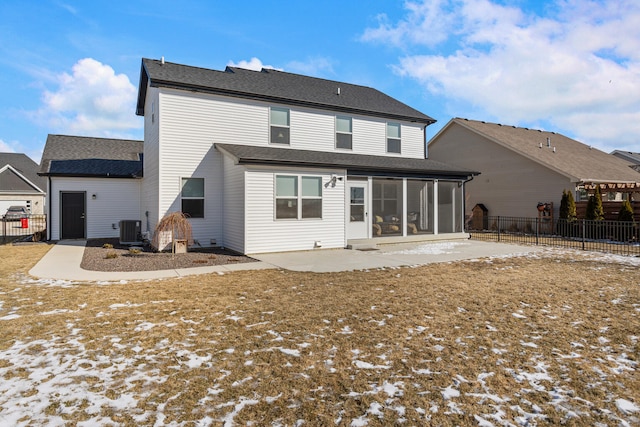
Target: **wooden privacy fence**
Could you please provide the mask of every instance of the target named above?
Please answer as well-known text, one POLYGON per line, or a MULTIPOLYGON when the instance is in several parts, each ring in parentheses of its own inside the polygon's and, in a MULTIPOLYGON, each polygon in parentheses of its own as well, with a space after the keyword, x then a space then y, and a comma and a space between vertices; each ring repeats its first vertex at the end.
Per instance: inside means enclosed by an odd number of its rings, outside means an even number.
POLYGON ((555 220, 551 218, 535 218, 496 216, 489 216, 484 220, 482 229, 476 229, 470 224, 467 230, 470 234, 472 239, 522 244, 545 245, 605 252, 624 255, 640 256, 640 227, 637 222, 607 221, 608 220, 597 221, 581 219, 569 222, 565 220, 555 220))
MULTIPOLYGON (((622 201, 602 201, 604 216, 605 220, 613 221, 617 220, 619 212, 622 206, 622 201)), ((586 214, 587 205, 588 201, 577 201, 576 204, 576 213, 578 218, 585 218, 586 214)), ((636 222, 640 222, 640 201, 630 201, 634 214, 634 219, 636 222)))

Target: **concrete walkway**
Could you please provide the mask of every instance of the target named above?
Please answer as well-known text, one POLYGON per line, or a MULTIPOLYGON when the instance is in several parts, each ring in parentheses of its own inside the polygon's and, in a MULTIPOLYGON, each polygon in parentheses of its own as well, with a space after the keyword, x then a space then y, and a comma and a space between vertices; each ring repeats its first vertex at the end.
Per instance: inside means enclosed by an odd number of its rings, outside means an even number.
POLYGON ((333 249, 251 255, 260 262, 153 271, 125 272, 106 272, 85 270, 80 268, 86 241, 59 241, 28 273, 38 278, 59 280, 108 282, 179 277, 198 274, 221 273, 244 270, 254 270, 279 268, 296 271, 322 272, 334 272, 422 265, 433 263, 512 255, 524 255, 542 250, 541 247, 526 246, 468 240, 446 241, 379 245, 379 249, 365 251, 342 249, 333 249))

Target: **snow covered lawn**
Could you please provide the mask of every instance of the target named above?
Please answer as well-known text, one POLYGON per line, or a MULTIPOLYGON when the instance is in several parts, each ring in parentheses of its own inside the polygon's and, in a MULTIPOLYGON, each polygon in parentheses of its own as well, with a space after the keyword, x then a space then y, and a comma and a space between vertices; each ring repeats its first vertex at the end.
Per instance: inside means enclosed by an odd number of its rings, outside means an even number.
POLYGON ((328 274, 297 273, 281 271, 253 271, 148 282, 105 284, 33 281, 23 273, 43 254, 40 248, 1 248, 0 292, 0 425, 22 426, 33 425, 271 426, 316 425, 364 426, 385 425, 451 425, 514 426, 549 425, 628 426, 640 424, 640 259, 548 249, 531 258, 513 256, 397 269, 328 274))

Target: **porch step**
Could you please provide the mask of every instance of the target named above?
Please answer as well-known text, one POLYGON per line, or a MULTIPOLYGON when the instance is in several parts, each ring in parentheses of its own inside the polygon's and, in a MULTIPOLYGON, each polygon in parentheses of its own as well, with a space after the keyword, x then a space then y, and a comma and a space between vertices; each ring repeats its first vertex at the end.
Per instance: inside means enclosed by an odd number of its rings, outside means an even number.
POLYGON ((377 245, 374 243, 355 243, 353 244, 348 244, 346 248, 349 249, 353 250, 368 251, 378 250, 377 245))

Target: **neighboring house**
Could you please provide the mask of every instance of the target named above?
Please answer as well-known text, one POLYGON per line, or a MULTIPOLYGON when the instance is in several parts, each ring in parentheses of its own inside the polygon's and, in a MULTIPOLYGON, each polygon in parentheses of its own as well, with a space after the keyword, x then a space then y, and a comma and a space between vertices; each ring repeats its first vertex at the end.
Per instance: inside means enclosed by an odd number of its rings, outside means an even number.
POLYGON ((629 167, 628 162, 557 133, 459 118, 450 120, 429 142, 428 149, 430 158, 456 165, 461 168, 473 168, 482 174, 466 185, 467 200, 466 207, 468 215, 476 204, 483 204, 488 215, 495 216, 534 217, 538 215, 537 204, 553 202, 555 215, 557 216, 563 190, 572 191, 576 200, 585 200, 588 192, 592 192, 596 185, 600 185, 604 193, 625 193, 627 197, 638 199, 640 188, 640 174, 629 167))
POLYGON ((139 220, 141 215, 140 202, 140 190, 143 163, 142 159, 143 141, 138 141, 58 135, 49 135, 43 152, 40 173, 47 180, 48 208, 48 236, 49 240, 119 237, 119 220, 139 220))
MULTIPOLYGON (((50 136, 44 153, 42 173, 51 177, 51 239, 67 238, 63 206, 58 201, 64 194, 78 192, 85 195, 86 218, 75 217, 74 222, 83 222, 84 238, 115 236, 118 219, 141 219, 143 231, 152 231, 165 214, 180 210, 190 217, 196 244, 222 246, 243 253, 339 248, 365 241, 404 241, 464 237, 464 183, 474 175, 473 169, 460 169, 426 158, 426 128, 436 120, 374 89, 356 85, 264 69, 260 72, 231 67, 216 71, 143 58, 136 114, 144 117, 144 150, 132 150, 133 142, 123 143, 123 148, 110 148, 105 156, 91 151, 77 158, 78 163, 65 161, 68 151, 52 150, 58 139, 74 138, 50 136), (84 162, 87 158, 114 159, 114 154, 127 154, 118 160, 129 160, 144 151, 144 178, 108 179, 89 173, 94 169, 84 162), (110 194, 119 194, 117 204, 110 194), (108 192, 107 204, 101 204, 108 192)), ((86 147, 78 140, 72 153, 86 147)))
POLYGON ((474 175, 471 169, 459 169, 425 158, 427 127, 434 119, 372 88, 271 70, 254 71, 231 67, 218 71, 143 58, 136 113, 144 118, 144 175, 141 192, 141 206, 151 231, 166 212, 183 211, 190 216, 195 240, 202 245, 217 244, 242 253, 253 253, 324 248, 341 248, 359 240, 372 238, 404 240, 463 236, 463 183, 474 175))
POLYGON ((32 214, 44 214, 45 202, 46 181, 38 175, 39 165, 24 154, 18 153, 0 153, 0 218, 4 215, 10 206, 24 206, 32 214))
POLYGON ((611 154, 624 160, 632 164, 632 168, 640 173, 640 153, 625 151, 618 150, 614 150, 611 154))

